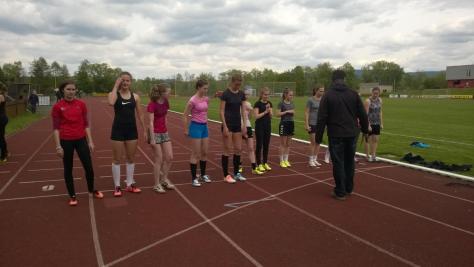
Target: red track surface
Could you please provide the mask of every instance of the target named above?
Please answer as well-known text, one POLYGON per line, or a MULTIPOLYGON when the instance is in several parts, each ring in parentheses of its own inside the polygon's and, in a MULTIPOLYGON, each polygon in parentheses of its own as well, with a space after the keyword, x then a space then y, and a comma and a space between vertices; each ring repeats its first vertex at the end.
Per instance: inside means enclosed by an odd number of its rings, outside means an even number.
MULTIPOLYGON (((139 195, 126 194, 121 198, 112 198, 111 159, 111 146, 109 142, 112 111, 101 98, 87 99, 92 118, 92 129, 97 151, 93 154, 97 188, 107 192, 104 200, 91 199, 87 193, 81 165, 77 162, 75 172, 79 206, 72 208, 67 205, 67 196, 62 174, 62 164, 55 155, 49 119, 41 121, 7 140, 13 155, 8 163, 0 166, 0 266, 92 266, 96 265, 139 266, 339 266, 389 266, 418 265, 445 266, 474 266, 474 187, 448 178, 392 165, 360 163, 357 168, 355 193, 344 203, 330 198, 333 183, 330 164, 317 169, 307 166, 306 145, 293 142, 290 160, 294 163, 291 169, 282 169, 277 166, 278 137, 272 137, 271 158, 272 171, 260 177, 249 174, 249 167, 244 173, 250 181, 231 185, 222 182, 222 172, 219 166, 221 146, 219 124, 210 124, 211 141, 208 172, 215 182, 199 188, 191 187, 188 167, 189 143, 183 134, 180 117, 174 114, 169 115, 169 128, 175 154, 170 179, 178 185, 178 190, 159 195, 150 190, 153 184, 151 158, 151 149, 141 141, 136 160, 136 179, 144 191, 139 195), (43 192, 41 187, 54 184, 54 190, 43 192)), ((244 157, 244 164, 248 165, 248 158, 244 157)))

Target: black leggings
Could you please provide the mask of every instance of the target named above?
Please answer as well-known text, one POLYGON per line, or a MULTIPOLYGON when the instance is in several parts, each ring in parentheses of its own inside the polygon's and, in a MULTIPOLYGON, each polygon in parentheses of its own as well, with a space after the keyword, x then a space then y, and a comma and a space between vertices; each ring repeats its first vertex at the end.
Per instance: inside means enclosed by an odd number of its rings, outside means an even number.
POLYGON ((74 149, 77 153, 85 171, 86 175, 88 190, 91 194, 94 190, 94 175, 90 152, 87 142, 86 138, 81 139, 73 140, 60 140, 61 146, 64 152, 63 162, 64 166, 64 176, 66 184, 67 189, 70 197, 75 197, 75 193, 73 175, 72 176, 73 169, 74 149))
POLYGON ((0 116, 0 159, 4 159, 6 158, 8 154, 7 145, 5 137, 5 130, 6 126, 8 123, 8 117, 4 116, 0 116))
POLYGON ((256 125, 255 129, 256 149, 256 162, 259 166, 262 163, 267 163, 268 161, 269 146, 270 142, 271 132, 271 125, 266 125, 262 126, 260 125, 256 125), (261 160, 262 152, 262 147, 263 149, 263 161, 261 160))

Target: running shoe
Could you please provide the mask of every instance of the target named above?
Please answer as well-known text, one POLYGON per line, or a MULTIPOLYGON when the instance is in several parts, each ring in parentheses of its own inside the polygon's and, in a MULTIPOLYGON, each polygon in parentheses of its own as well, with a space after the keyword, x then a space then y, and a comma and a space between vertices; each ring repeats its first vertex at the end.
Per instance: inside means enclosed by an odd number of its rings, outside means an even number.
POLYGON ((116 187, 113 194, 114 197, 121 197, 123 195, 122 191, 120 187, 116 187))
POLYGON ((175 188, 175 187, 171 182, 169 179, 164 179, 161 183, 161 184, 165 189, 170 190, 174 190, 175 188))
POLYGON ((225 182, 230 183, 234 183, 237 181, 235 180, 234 179, 231 175, 227 175, 224 179, 225 182))
POLYGON ((321 166, 323 165, 316 160, 314 160, 314 162, 317 167, 321 166))
POLYGON ((372 155, 371 157, 370 155, 367 159, 368 162, 374 162, 372 155))
POLYGON ((206 183, 211 183, 212 182, 208 175, 202 175, 201 178, 202 181, 206 183))
POLYGON ((265 172, 266 170, 266 169, 264 165, 265 164, 261 164, 257 166, 257 170, 261 172, 265 172))
POLYGON ((192 186, 196 187, 200 187, 201 185, 201 183, 200 183, 198 178, 196 178, 192 180, 192 186))
POLYGON ((77 197, 71 197, 69 201, 69 206, 76 206, 78 203, 77 199, 75 198, 77 197))
POLYGON ((153 190, 154 191, 158 193, 166 193, 166 192, 161 185, 162 184, 159 184, 157 185, 152 188, 153 190))
POLYGON ((338 200, 342 201, 346 200, 346 197, 344 196, 338 196, 333 190, 332 194, 333 198, 337 199, 338 200))
POLYGON ((242 173, 243 171, 243 167, 239 167, 239 172, 242 173))
POLYGON ((287 160, 286 159, 285 163, 287 167, 291 167, 291 165, 289 161, 287 160))
POLYGON ((94 190, 93 195, 95 198, 100 199, 104 198, 104 196, 102 192, 97 190, 94 190))
POLYGON ((257 168, 255 169, 254 170, 253 168, 252 173, 258 175, 262 175, 265 173, 261 171, 257 168))
POLYGON ((310 160, 309 162, 309 166, 311 167, 315 167, 318 165, 316 165, 314 160, 310 160))
POLYGON ((280 167, 285 168, 289 167, 286 165, 286 161, 280 161, 280 167))
POLYGON ((237 173, 236 175, 235 173, 234 179, 237 181, 245 181, 247 180, 244 176, 243 177, 241 173, 237 173))
POLYGON ((133 184, 131 185, 126 187, 126 191, 128 192, 135 193, 140 193, 141 191, 142 190, 138 188, 133 184))
POLYGON ((268 171, 272 170, 270 166, 266 163, 264 165, 265 170, 268 171))

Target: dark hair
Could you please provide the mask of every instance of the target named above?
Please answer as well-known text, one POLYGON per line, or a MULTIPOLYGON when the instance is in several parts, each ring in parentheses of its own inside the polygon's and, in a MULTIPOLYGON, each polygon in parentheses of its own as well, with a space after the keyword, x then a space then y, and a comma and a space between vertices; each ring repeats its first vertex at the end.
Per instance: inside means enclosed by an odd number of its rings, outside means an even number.
POLYGON ((285 88, 282 93, 282 100, 285 100, 287 96, 292 90, 288 89, 290 88, 285 88))
POLYGON ((159 83, 161 84, 154 85, 151 89, 149 95, 151 101, 154 102, 155 102, 161 98, 164 92, 170 87, 168 84, 164 83, 159 83))
POLYGON ((59 86, 59 90, 61 94, 64 94, 64 89, 67 85, 71 84, 76 85, 75 81, 71 80, 65 80, 67 81, 63 81, 59 86))
POLYGON ((195 88, 196 90, 203 87, 204 86, 209 84, 209 82, 208 81, 203 79, 199 79, 196 83, 195 88))
POLYGON ((242 74, 238 73, 236 73, 232 75, 231 78, 231 82, 239 81, 243 81, 243 79, 242 74))
POLYGON ((375 90, 379 91, 379 94, 381 90, 380 89, 377 85, 376 87, 374 87, 372 88, 372 92, 377 91, 375 90))
POLYGON ((259 100, 263 100, 262 99, 264 92, 270 92, 270 89, 268 87, 264 87, 260 90, 259 99, 259 100))
POLYGON ((320 85, 315 85, 317 86, 313 87, 312 91, 312 95, 315 96, 317 92, 318 92, 320 88, 324 88, 324 86, 320 85))
POLYGON ((340 69, 336 69, 338 70, 333 71, 332 76, 332 81, 343 80, 344 80, 346 75, 344 71, 340 69))

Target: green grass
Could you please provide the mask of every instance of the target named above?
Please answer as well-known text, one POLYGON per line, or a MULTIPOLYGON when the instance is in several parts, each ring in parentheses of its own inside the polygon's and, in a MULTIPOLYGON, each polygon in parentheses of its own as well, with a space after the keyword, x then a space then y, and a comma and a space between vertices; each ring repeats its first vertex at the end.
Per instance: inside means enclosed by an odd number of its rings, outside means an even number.
MULTIPOLYGON (((404 155, 409 152, 421 155, 428 161, 441 160, 447 163, 474 164, 474 100, 460 100, 412 99, 394 99, 384 98, 384 126, 378 151, 379 156, 398 160, 404 155), (427 149, 412 148, 408 145, 414 141, 421 141, 432 146, 427 149)), ((294 99, 296 107, 295 122, 295 137, 301 139, 308 140, 308 135, 304 129, 304 109, 307 97, 298 97, 294 99)), ((170 99, 171 110, 183 112, 189 97, 177 97, 170 99)), ((219 120, 218 110, 219 100, 213 97, 210 103, 209 114, 210 119, 219 120)), ((272 121, 273 132, 277 132, 279 119, 275 117, 272 121)), ((279 101, 278 97, 270 100, 276 106, 279 101)), ((462 174, 474 176, 474 170, 462 174)), ((359 146, 358 150, 362 153, 363 147, 359 146)), ((143 97, 144 102, 149 101, 143 97)), ((255 99, 250 100, 253 104, 255 99)))
POLYGON ((29 113, 31 112, 26 112, 16 117, 10 118, 8 123, 6 127, 6 134, 7 136, 15 133, 24 129, 34 122, 39 120, 45 117, 46 116, 46 112, 42 107, 40 111, 35 114, 29 113))

